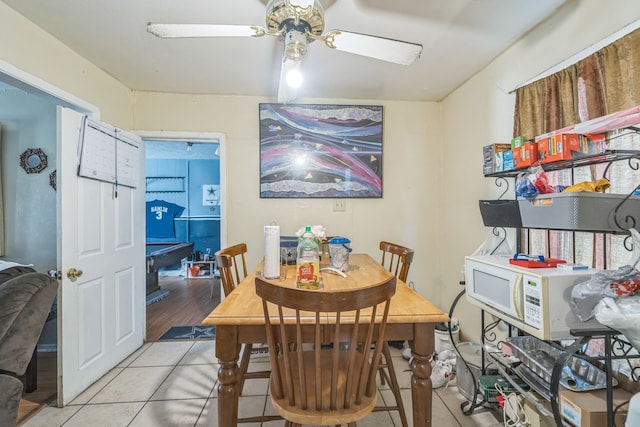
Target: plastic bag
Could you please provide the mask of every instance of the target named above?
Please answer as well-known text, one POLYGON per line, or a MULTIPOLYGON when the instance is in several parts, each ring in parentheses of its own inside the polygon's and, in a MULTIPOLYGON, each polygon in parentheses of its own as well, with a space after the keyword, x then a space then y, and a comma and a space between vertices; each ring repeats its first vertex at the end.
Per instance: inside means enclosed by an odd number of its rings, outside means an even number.
POLYGON ((541 166, 537 165, 529 168, 525 174, 520 174, 516 180, 515 191, 518 196, 528 198, 536 196, 538 194, 548 194, 558 192, 555 188, 549 184, 548 178, 545 172, 541 166))
POLYGON ((606 297, 599 302, 594 309, 595 318, 602 324, 618 331, 622 333, 631 344, 640 352, 640 296, 636 295, 616 300, 606 297))
POLYGON ((495 229, 489 233, 488 238, 474 251, 472 255, 501 255, 512 256, 514 252, 507 241, 506 234, 502 235, 495 229))
POLYGON ((629 229, 632 240, 632 245, 633 247, 631 264, 633 267, 637 267, 640 260, 640 234, 635 228, 629 229))
POLYGON ((640 290, 640 272, 631 265, 627 265, 615 270, 601 270, 596 273, 587 281, 577 284, 572 288, 571 299, 575 314, 582 321, 586 321, 592 318, 594 314, 594 308, 602 298, 612 298, 625 297, 634 294, 640 290))

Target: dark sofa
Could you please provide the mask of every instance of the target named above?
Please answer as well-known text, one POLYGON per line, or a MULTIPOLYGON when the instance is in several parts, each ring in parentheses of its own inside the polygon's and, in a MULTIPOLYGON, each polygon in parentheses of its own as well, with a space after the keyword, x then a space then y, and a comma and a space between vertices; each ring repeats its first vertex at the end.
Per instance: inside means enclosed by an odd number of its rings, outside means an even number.
POLYGON ((11 427, 17 425, 17 418, 18 408, 23 389, 23 383, 20 377, 24 375, 35 349, 42 330, 51 310, 52 305, 57 292, 58 281, 45 274, 35 272, 31 267, 14 266, 4 270, 0 270, 0 426, 6 426, 11 427))

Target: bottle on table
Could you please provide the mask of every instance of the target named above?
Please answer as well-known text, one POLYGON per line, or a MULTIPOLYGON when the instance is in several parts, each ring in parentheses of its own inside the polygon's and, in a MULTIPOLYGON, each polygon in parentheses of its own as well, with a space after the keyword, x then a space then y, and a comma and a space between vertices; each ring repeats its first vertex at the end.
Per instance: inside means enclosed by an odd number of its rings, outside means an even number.
POLYGON ((306 226, 305 231, 299 241, 297 248, 296 275, 296 283, 298 288, 315 289, 319 288, 319 282, 320 278, 319 273, 319 245, 316 238, 312 232, 310 226, 306 226))

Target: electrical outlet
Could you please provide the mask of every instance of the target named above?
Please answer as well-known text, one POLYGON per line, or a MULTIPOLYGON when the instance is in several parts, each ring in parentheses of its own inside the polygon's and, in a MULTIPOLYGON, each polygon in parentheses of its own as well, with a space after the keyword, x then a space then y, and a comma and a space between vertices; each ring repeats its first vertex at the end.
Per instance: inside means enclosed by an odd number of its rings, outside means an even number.
POLYGON ((335 199, 333 202, 333 211, 336 212, 344 212, 346 209, 346 201, 343 199, 335 199))

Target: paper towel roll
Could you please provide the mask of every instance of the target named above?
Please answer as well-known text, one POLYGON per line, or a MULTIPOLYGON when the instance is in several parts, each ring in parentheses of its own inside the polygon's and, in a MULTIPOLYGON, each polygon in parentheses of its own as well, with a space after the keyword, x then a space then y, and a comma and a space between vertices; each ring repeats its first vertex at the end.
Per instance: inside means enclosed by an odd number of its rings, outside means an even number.
POLYGON ((263 277, 270 279, 274 279, 279 278, 280 274, 280 226, 264 226, 264 254, 263 277))

